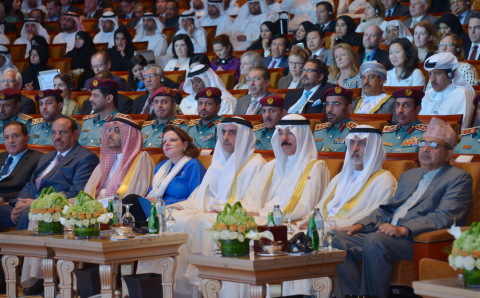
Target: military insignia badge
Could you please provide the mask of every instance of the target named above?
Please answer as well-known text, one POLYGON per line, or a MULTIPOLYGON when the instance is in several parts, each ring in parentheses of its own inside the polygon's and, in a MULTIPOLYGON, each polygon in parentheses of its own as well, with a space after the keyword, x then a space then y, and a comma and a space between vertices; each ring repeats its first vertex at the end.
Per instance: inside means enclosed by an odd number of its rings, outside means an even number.
POLYGON ((207 90, 206 93, 206 95, 210 97, 211 95, 212 97, 213 92, 211 90, 207 90))
POLYGON ((38 96, 41 98, 45 97, 44 96, 44 93, 42 92, 38 92, 38 96))
POLYGON ((98 80, 95 80, 92 82, 93 86, 96 86, 94 87, 98 86, 99 83, 98 80))
POLYGON ((413 93, 414 92, 410 89, 406 89, 405 92, 406 96, 411 96, 413 93))
POLYGON ((1 100, 5 99, 5 95, 2 93, 0 93, 0 99, 3 99, 1 100))
POLYGON ((339 86, 335 87, 335 93, 337 94, 341 94, 342 90, 343 89, 339 86))
POLYGON ((274 99, 270 97, 270 98, 267 99, 267 102, 270 106, 272 103, 273 105, 274 99))

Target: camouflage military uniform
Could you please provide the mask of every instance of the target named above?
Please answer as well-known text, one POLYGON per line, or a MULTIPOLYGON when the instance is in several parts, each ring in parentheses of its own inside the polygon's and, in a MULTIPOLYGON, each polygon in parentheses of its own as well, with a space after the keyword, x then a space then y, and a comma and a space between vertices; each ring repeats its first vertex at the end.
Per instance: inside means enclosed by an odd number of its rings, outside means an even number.
POLYGON ((163 130, 166 125, 171 124, 176 126, 186 131, 188 127, 187 124, 188 121, 174 117, 172 117, 160 123, 158 119, 144 122, 141 130, 143 141, 143 147, 162 147, 163 135, 163 130))
POLYGON ((217 140, 217 126, 223 118, 218 116, 209 121, 206 125, 199 119, 192 120, 188 122, 188 133, 190 137, 194 140, 194 144, 199 148, 212 149, 214 148, 217 140))
POLYGON ((461 139, 455 148, 454 153, 463 154, 480 154, 480 132, 479 127, 468 128, 461 131, 461 139))
POLYGON ((333 125, 329 122, 318 124, 315 126, 314 133, 314 137, 316 145, 318 151, 333 152, 345 152, 346 150, 345 138, 349 133, 351 129, 355 128, 357 124, 349 119, 347 119, 335 125, 333 125))
POLYGON ((384 142, 384 147, 387 153, 411 153, 418 152, 418 144, 427 128, 428 125, 421 123, 417 120, 403 127, 397 125, 385 126, 382 133, 382 137, 384 142))
POLYGON ((271 139, 275 130, 275 129, 268 130, 265 126, 265 124, 261 123, 263 124, 254 125, 253 131, 254 131, 256 139, 256 142, 255 149, 260 150, 272 150, 271 139))

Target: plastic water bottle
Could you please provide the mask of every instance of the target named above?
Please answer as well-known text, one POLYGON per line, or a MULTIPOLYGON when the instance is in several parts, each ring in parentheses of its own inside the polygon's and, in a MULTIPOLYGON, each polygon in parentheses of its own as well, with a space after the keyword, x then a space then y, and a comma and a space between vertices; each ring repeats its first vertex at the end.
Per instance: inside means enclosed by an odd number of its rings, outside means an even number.
POLYGON ((120 196, 117 192, 114 196, 113 204, 114 206, 114 215, 116 219, 116 225, 123 225, 122 214, 122 199, 121 201, 120 196))
POLYGON ((314 210, 313 215, 316 227, 318 231, 319 236, 319 240, 320 246, 323 246, 324 232, 324 220, 319 208, 314 208, 314 210))
POLYGON ((158 218, 159 222, 159 227, 158 232, 166 232, 166 228, 165 211, 165 203, 161 195, 156 197, 156 202, 155 204, 158 218))
POLYGON ((284 225, 283 224, 283 215, 279 205, 274 205, 273 216, 274 222, 276 226, 284 225))

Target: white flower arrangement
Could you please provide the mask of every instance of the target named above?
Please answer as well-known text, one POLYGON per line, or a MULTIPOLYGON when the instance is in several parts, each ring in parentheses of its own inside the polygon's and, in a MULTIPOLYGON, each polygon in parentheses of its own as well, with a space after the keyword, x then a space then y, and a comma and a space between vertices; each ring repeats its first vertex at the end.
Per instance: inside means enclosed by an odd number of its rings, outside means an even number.
POLYGON ((459 227, 453 226, 449 229, 449 233, 453 235, 456 239, 453 244, 452 251, 448 258, 450 266, 455 270, 459 269, 472 270, 476 268, 480 270, 480 223, 473 222, 470 228, 462 233, 459 227))
POLYGON ((34 200, 30 208, 29 217, 29 221, 41 221, 49 223, 54 222, 59 222, 61 217, 61 212, 64 206, 68 205, 68 200, 63 194, 55 192, 56 191, 51 187, 47 189, 44 188, 38 198, 34 200))

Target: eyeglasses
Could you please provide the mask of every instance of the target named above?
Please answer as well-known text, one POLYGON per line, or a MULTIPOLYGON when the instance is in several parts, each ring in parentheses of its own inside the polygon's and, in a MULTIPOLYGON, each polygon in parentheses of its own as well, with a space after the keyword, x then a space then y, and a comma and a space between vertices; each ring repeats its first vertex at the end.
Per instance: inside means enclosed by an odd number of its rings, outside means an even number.
POLYGON ((442 145, 434 141, 429 141, 429 142, 421 140, 417 147, 425 147, 428 143, 428 147, 432 149, 438 149, 440 147, 444 147, 448 149, 449 150, 451 150, 450 146, 442 145))
POLYGON ((337 107, 343 104, 344 103, 341 103, 336 101, 334 102, 325 102, 322 104, 326 107, 333 106, 333 107, 337 107))
POLYGON ((451 43, 441 43, 437 46, 440 48, 445 46, 449 47, 456 46, 451 43))
POLYGON ((303 72, 312 73, 319 73, 317 70, 309 68, 310 69, 301 69, 302 74, 303 72))
POLYGON ((13 79, 2 79, 1 81, 0 79, 0 83, 3 84, 7 82, 10 84, 13 84, 17 82, 13 79))
POLYGON ((289 62, 290 65, 298 66, 302 66, 305 64, 301 62, 289 62))
POLYGON ((161 76, 158 74, 151 74, 147 75, 143 75, 143 79, 146 80, 148 78, 152 78, 152 79, 156 76, 161 76))
POLYGON ((252 81, 256 83, 261 81, 263 79, 262 77, 258 77, 250 78, 248 77, 244 80, 248 83, 252 81))

